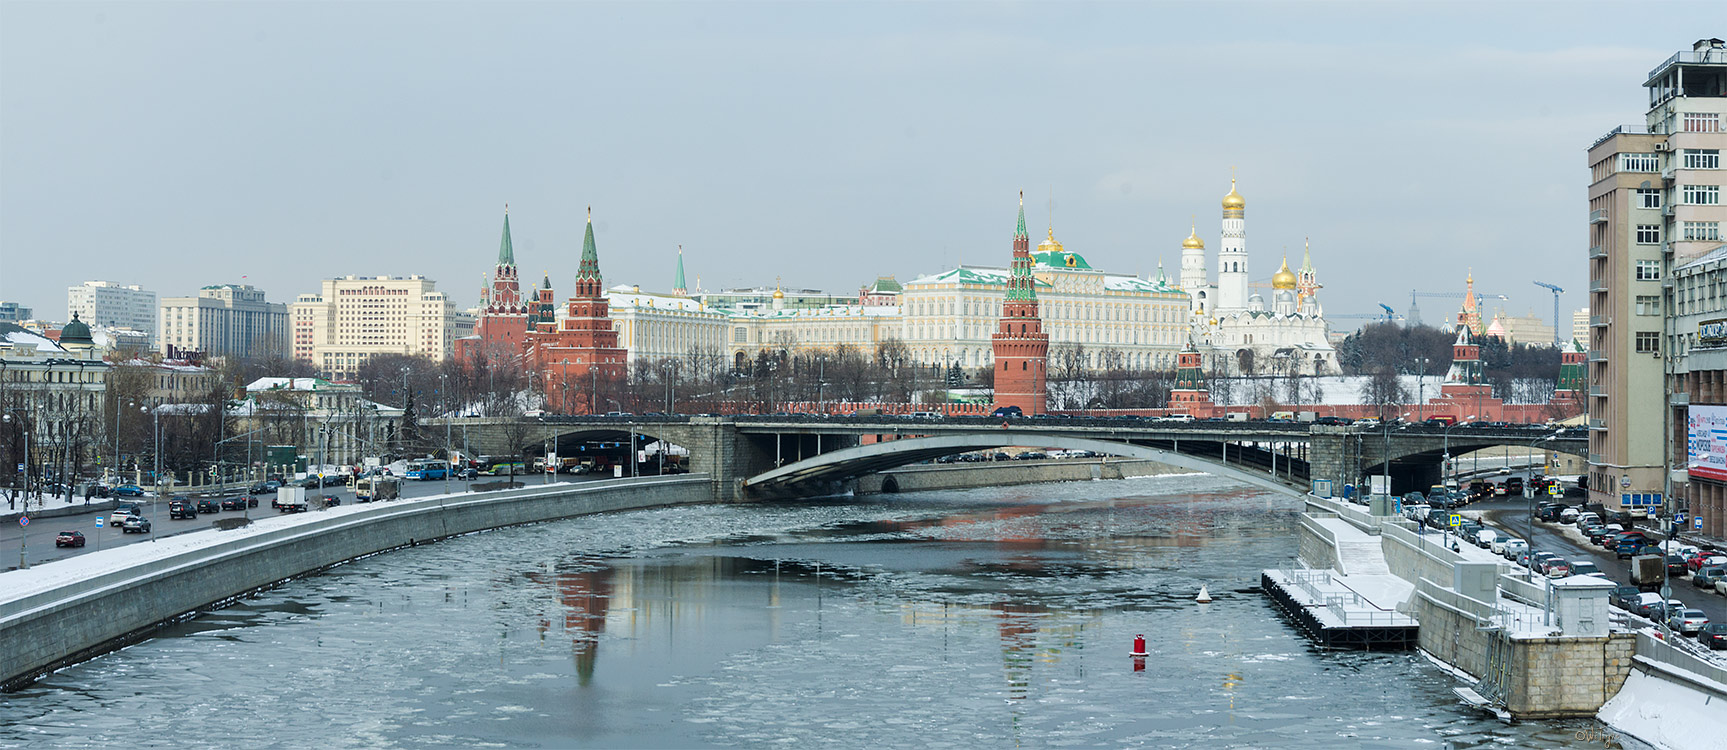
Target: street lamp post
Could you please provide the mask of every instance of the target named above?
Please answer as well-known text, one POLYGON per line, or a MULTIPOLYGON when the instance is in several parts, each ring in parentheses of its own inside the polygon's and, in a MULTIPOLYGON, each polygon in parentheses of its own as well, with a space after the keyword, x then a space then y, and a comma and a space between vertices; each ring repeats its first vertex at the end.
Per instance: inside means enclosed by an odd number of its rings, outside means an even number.
POLYGON ((1442 429, 1442 468, 1441 483, 1449 488, 1450 480, 1454 479, 1454 473, 1451 469, 1451 457, 1449 453, 1449 432, 1464 423, 1475 419, 1477 415, 1471 415, 1461 420, 1456 421, 1442 429))
MULTIPOLYGON (((24 467, 23 476, 24 500, 24 513, 27 517, 30 495, 29 489, 30 485, 29 465, 30 461, 29 445, 30 431, 22 416, 23 412, 19 412, 20 416, 19 424, 23 427, 24 459, 21 465, 24 467)), ((26 558, 27 546, 27 534, 21 531, 20 536, 21 543, 19 568, 24 570, 28 567, 26 558)), ((12 420, 12 415, 10 410, 0 416, 0 420, 9 424, 12 420)))
POLYGON ((159 498, 163 488, 161 469, 160 450, 161 446, 160 425, 160 404, 154 408, 148 410, 152 412, 154 431, 154 473, 156 488, 156 492, 152 494, 150 528, 151 541, 155 543, 154 522, 157 518, 159 498))

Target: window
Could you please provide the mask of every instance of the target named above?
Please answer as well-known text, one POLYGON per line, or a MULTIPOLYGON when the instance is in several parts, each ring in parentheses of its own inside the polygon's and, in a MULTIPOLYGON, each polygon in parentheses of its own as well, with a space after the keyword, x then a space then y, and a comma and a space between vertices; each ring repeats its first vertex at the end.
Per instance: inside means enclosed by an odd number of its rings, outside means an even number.
POLYGON ((1653 332, 1637 332, 1635 338, 1635 351, 1640 354, 1655 353, 1659 352, 1659 333, 1653 332))
POLYGON ((1683 185, 1682 190, 1682 203, 1696 205, 1716 205, 1720 203, 1718 185, 1683 185))
POLYGON ((1705 222, 1687 221, 1682 223, 1683 239, 1688 240, 1716 241, 1720 240, 1719 222, 1705 222))
POLYGON ((1655 295, 1637 295, 1635 298, 1635 310, 1637 315, 1644 316, 1656 316, 1660 315, 1660 297, 1655 295))
POLYGON ((1687 169, 1720 169, 1719 149, 1684 149, 1683 154, 1683 166, 1687 169))
POLYGON ((1636 226, 1636 242, 1639 244, 1659 244, 1660 226, 1653 224, 1640 224, 1636 226))
POLYGON ((1620 153, 1620 172, 1654 172, 1659 171, 1658 161, 1655 153, 1620 153))
POLYGON ((1683 113, 1683 132, 1704 132, 1709 133, 1720 132, 1720 124, 1719 113, 1683 113))
POLYGON ((1656 260, 1639 260, 1636 264, 1636 280, 1641 281, 1656 281, 1660 279, 1660 261, 1656 260))
POLYGON ((1645 209, 1660 209, 1662 204, 1661 197, 1663 192, 1659 189, 1647 188, 1638 188, 1637 193, 1639 203, 1639 207, 1645 209))

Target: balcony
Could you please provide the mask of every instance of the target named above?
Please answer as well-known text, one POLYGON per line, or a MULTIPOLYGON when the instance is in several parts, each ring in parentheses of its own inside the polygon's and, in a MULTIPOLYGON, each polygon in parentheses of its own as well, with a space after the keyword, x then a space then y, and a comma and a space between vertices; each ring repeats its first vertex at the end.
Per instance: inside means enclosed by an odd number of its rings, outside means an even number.
POLYGON ((1588 291, 1592 293, 1600 293, 1608 291, 1608 287, 1605 281, 1592 281, 1588 291))
POLYGON ((1689 394, 1685 392, 1675 392, 1670 395, 1670 405, 1675 406, 1685 406, 1689 404, 1689 394))
POLYGON ((1586 355, 1587 361, 1592 362, 1604 362, 1608 359, 1604 352, 1594 349, 1588 349, 1586 355))
POLYGON ((1605 389, 1598 386, 1592 386, 1588 392, 1588 396, 1593 397, 1604 398, 1608 396, 1608 395, 1605 389))
POLYGON ((1588 420, 1588 425, 1591 430, 1606 430, 1607 426, 1604 419, 1596 418, 1592 418, 1588 420))
POLYGON ((1675 215, 1676 205, 1670 202, 1664 205, 1662 209, 1662 215, 1665 217, 1672 217, 1675 215))
POLYGON ((1589 317, 1589 326, 1593 328, 1598 327, 1606 327, 1608 324, 1608 316, 1598 315, 1593 315, 1589 317))
POLYGON ((1608 221, 1607 210, 1603 209, 1591 210, 1589 216, 1589 223, 1593 224, 1604 223, 1608 221))
POLYGON ((1600 245, 1595 245, 1588 248, 1588 258, 1592 259, 1607 258, 1607 253, 1604 247, 1600 245))
POLYGON ((1588 463, 1594 465, 1598 465, 1605 462, 1604 456, 1602 454, 1594 453, 1589 453, 1587 456, 1588 463))

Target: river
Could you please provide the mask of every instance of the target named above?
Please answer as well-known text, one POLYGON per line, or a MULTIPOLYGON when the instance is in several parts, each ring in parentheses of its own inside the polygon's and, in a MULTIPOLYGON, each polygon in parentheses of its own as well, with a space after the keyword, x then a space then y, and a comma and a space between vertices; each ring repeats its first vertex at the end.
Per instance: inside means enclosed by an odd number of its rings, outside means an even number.
POLYGON ((1296 502, 1200 474, 772 504, 698 506, 578 518, 476 534, 352 562, 167 628, 150 640, 50 675, 28 689, 0 697, 0 747, 1039 747, 1575 747, 1598 743, 1603 726, 1588 720, 1507 724, 1460 706, 1451 692, 1457 681, 1414 653, 1323 652, 1312 648, 1256 589, 1261 568, 1294 566, 1296 502), (1151 654, 1140 670, 1128 655, 1134 635, 1145 634, 1151 654), (1203 583, 1217 600, 1205 606, 1192 601, 1203 583))

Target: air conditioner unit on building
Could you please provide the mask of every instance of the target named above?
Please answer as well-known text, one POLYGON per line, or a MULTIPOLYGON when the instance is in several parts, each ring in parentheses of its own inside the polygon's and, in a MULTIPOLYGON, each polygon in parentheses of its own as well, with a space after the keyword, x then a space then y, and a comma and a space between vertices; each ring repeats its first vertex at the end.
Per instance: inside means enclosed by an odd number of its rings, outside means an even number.
POLYGON ((1658 152, 1665 151, 1669 150, 1669 144, 1665 142, 1658 142, 1654 144, 1654 150, 1658 152))

